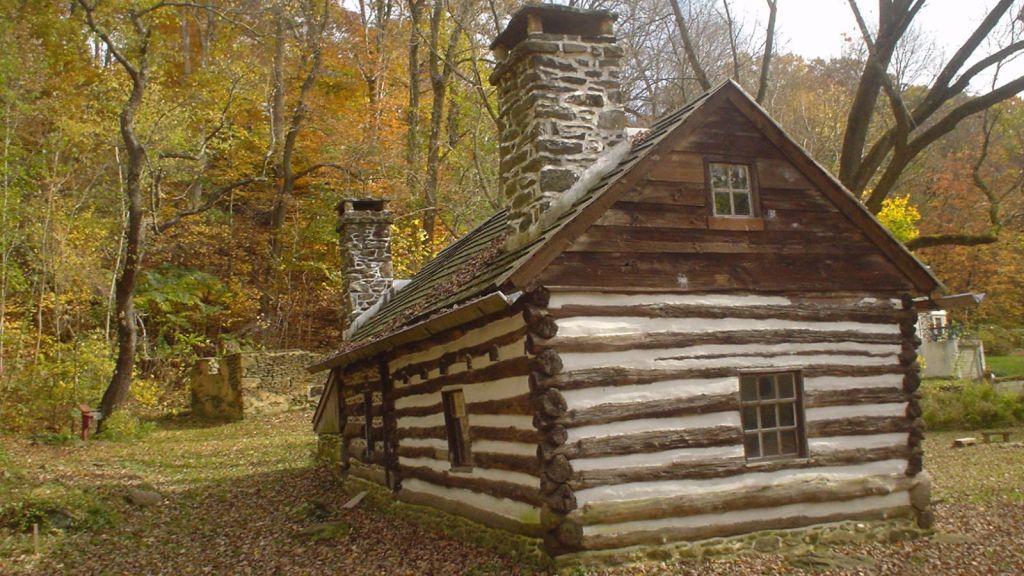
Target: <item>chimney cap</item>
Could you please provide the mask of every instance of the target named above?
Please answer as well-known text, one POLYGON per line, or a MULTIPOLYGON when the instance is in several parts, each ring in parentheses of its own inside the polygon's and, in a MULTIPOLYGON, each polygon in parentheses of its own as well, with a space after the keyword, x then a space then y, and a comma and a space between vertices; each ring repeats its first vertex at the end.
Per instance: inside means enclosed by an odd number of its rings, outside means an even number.
POLYGON ((572 34, 586 37, 590 36, 611 35, 611 24, 618 16, 609 10, 592 10, 547 3, 530 3, 517 10, 512 16, 507 26, 491 43, 490 49, 495 50, 498 46, 510 49, 526 38, 529 33, 534 32, 553 34, 572 34), (541 24, 539 30, 532 29, 535 23, 541 24))
POLYGON ((388 199, 364 198, 346 198, 339 202, 337 209, 340 215, 349 212, 382 212, 386 211, 386 206, 389 201, 388 199))

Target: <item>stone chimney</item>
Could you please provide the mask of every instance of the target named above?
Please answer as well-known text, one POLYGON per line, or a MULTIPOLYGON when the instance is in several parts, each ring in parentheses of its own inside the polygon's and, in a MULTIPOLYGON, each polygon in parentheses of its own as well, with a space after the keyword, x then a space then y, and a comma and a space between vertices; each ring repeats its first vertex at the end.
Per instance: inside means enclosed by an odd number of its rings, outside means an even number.
POLYGON ((338 204, 339 219, 337 229, 339 233, 342 265, 343 310, 345 329, 362 313, 374 305, 393 285, 393 275, 390 238, 391 213, 386 210, 387 200, 375 199, 345 199, 338 204))
POLYGON ((509 210, 509 245, 514 248, 530 240, 529 230, 560 194, 569 189, 603 152, 624 139, 625 115, 621 107, 620 62, 623 51, 616 43, 613 27, 615 15, 605 10, 584 10, 558 5, 526 5, 514 14, 506 28, 491 45, 498 63, 489 80, 497 87, 500 112, 500 180, 509 210))

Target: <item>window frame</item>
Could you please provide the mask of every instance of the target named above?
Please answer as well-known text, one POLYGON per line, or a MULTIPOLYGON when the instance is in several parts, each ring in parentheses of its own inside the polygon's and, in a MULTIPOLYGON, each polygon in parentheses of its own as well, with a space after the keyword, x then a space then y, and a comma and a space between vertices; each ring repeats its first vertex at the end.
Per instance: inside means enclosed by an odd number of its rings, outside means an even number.
POLYGON ((737 378, 738 388, 737 394, 744 459, 748 464, 755 465, 759 463, 786 460, 796 460, 808 458, 807 434, 804 401, 804 383, 802 373, 799 369, 786 368, 788 369, 775 369, 742 371, 737 378), (764 457, 764 434, 767 430, 775 434, 793 429, 796 433, 796 453, 781 453, 781 437, 778 445, 780 453, 764 457), (777 406, 781 404, 792 404, 794 408, 794 426, 781 426, 777 408, 775 427, 761 427, 761 406, 777 406), (757 399, 752 401, 743 399, 743 380, 747 378, 755 378, 755 387, 759 386, 757 379, 768 376, 772 377, 774 398, 770 400, 757 399), (779 398, 778 385, 778 375, 792 375, 794 390, 793 400, 779 398), (757 406, 757 427, 748 429, 744 426, 743 417, 744 407, 757 406), (746 440, 750 435, 757 435, 759 456, 749 456, 746 440))
MULTIPOLYGON (((763 230, 763 224, 759 183, 755 159, 746 157, 726 156, 704 156, 705 200, 707 204, 707 215, 708 227, 712 229, 735 230, 763 230), (746 215, 726 214, 717 214, 715 208, 715 192, 712 179, 712 165, 723 165, 742 166, 746 168, 748 180, 750 201, 750 214, 746 215)), ((732 193, 730 189, 730 202, 733 207, 732 193)))
POLYGON ((368 460, 374 456, 376 452, 373 434, 373 395, 372 391, 363 391, 364 425, 364 439, 366 443, 365 458, 368 460))
POLYGON ((442 406, 445 423, 446 438, 448 446, 448 459, 453 471, 468 471, 472 469, 473 465, 471 446, 471 441, 469 433, 469 416, 463 389, 442 390, 442 406), (461 406, 462 414, 457 414, 459 406, 461 406))

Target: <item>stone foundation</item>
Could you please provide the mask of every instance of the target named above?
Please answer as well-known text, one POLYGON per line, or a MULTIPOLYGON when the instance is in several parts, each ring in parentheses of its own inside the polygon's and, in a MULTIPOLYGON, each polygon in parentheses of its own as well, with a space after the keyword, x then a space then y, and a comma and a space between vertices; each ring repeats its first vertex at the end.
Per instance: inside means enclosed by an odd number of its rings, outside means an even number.
POLYGON ((192 413, 199 418, 219 420, 238 420, 250 415, 280 412, 314 406, 323 389, 324 379, 323 374, 309 374, 305 367, 320 360, 320 354, 302 351, 237 353, 220 358, 204 358, 197 361, 190 376, 190 386, 192 393, 192 413))

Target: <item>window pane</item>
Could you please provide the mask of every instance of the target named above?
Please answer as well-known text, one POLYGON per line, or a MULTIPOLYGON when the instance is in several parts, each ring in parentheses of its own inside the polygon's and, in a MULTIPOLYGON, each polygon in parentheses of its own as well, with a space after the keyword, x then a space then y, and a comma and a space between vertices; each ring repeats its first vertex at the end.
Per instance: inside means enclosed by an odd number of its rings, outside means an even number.
POLYGON ((761 420, 760 424, 761 428, 772 428, 776 427, 776 421, 775 405, 760 406, 760 414, 761 420))
POLYGON ((761 400, 774 399, 775 397, 773 382, 773 378, 770 376, 763 376, 759 378, 759 396, 761 400))
POLYGON ((744 430, 753 430, 758 428, 757 421, 757 410, 756 406, 747 406, 742 408, 742 424, 744 430))
POLYGON ((764 434, 763 435, 763 456, 773 456, 779 454, 778 438, 775 432, 769 432, 764 434))
POLYGON ((743 377, 740 379, 741 395, 741 401, 757 401, 757 392, 756 379, 752 377, 743 377))
POLYGON ((713 189, 723 189, 728 188, 728 169, 727 165, 717 164, 710 164, 710 170, 713 189))
POLYGON ((781 443, 781 454, 797 454, 799 451, 797 447, 797 436, 796 431, 791 430, 791 431, 780 431, 781 443))
POLYGON ((745 454, 747 458, 755 458, 760 457, 759 443, 757 434, 752 434, 744 436, 744 444, 745 454))
POLYGON ((780 398, 793 398, 795 394, 794 389, 795 391, 793 377, 791 374, 779 374, 777 378, 780 398))
POLYGON ((781 404, 778 406, 779 414, 779 426, 795 426, 795 404, 781 404))
POLYGON ((744 190, 749 189, 747 170, 747 167, 742 165, 733 165, 731 171, 731 179, 730 184, 733 189, 738 190, 744 190))
POLYGON ((730 201, 730 194, 727 192, 716 192, 714 196, 715 202, 715 214, 720 215, 732 215, 732 209, 730 201))
POLYGON ((751 211, 749 194, 745 193, 733 193, 734 211, 734 215, 751 215, 751 211))

